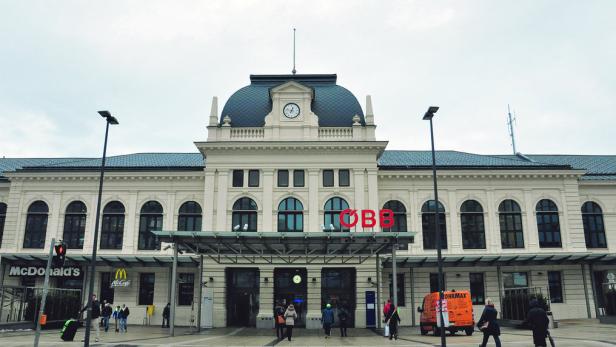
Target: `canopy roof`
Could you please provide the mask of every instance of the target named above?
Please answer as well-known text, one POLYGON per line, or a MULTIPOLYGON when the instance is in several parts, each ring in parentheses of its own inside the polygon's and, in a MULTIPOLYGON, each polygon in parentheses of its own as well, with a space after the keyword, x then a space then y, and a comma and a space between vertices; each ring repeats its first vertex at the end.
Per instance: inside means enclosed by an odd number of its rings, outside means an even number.
MULTIPOLYGON (((174 257, 165 255, 157 256, 141 256, 119 255, 97 255, 97 266, 126 267, 150 267, 171 266, 174 257)), ((33 254, 26 254, 13 253, 9 254, 0 254, 1 259, 13 265, 19 264, 22 265, 32 265, 33 263, 42 265, 46 264, 48 255, 43 253, 33 254)), ((91 255, 73 255, 67 254, 66 259, 67 265, 73 262, 79 264, 88 264, 91 260, 91 255)), ((195 267, 199 265, 199 261, 196 257, 186 256, 178 256, 178 266, 189 267, 195 267)))
POLYGON ((385 252, 391 252, 392 245, 413 243, 415 232, 402 232, 398 233, 384 232, 293 232, 289 233, 277 232, 213 232, 171 231, 152 231, 162 242, 174 242, 178 244, 178 250, 198 254, 202 254, 219 263, 235 263, 247 261, 252 264, 293 263, 313 263, 320 262, 330 264, 360 264, 370 257, 385 252))
MULTIPOLYGON (((509 255, 445 255, 442 257, 443 261, 443 266, 450 267, 457 267, 491 266, 498 265, 504 266, 513 265, 519 266, 523 265, 570 264, 616 264, 616 254, 612 253, 535 253, 537 254, 509 255)), ((437 256, 398 256, 396 260, 397 265, 403 267, 437 266, 437 256)), ((384 261, 384 267, 390 268, 392 265, 391 259, 384 261)))

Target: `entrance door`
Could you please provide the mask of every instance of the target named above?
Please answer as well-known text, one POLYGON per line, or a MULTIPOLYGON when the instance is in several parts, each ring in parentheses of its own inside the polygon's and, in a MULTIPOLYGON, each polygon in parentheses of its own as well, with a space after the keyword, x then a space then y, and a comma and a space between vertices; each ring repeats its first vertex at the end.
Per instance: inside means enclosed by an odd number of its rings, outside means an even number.
POLYGON ((114 288, 111 288, 112 276, 111 272, 101 272, 100 275, 100 295, 99 299, 101 303, 105 300, 112 305, 114 302, 114 288))
POLYGON ((275 284, 274 291, 274 306, 272 309, 279 303, 285 308, 292 303, 299 317, 295 320, 295 326, 305 327, 306 323, 305 319, 307 311, 307 272, 305 268, 279 268, 274 270, 274 280, 275 284))
POLYGON ((335 321, 334 327, 338 325, 338 321, 337 317, 339 309, 345 309, 349 316, 348 327, 354 327, 354 318, 356 299, 356 290, 355 285, 356 277, 355 269, 347 268, 322 268, 321 301, 322 310, 326 304, 331 304, 334 311, 335 321))
POLYGON ((256 318, 259 308, 259 273, 258 269, 234 269, 228 268, 226 272, 227 294, 226 298, 227 314, 227 326, 232 326, 249 327, 256 326, 256 318))

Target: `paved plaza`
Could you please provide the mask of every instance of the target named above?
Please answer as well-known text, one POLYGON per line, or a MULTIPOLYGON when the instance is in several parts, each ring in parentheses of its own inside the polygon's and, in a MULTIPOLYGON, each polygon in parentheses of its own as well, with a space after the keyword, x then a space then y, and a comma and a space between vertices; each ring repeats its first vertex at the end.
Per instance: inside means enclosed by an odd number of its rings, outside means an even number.
MULTIPOLYGON (((325 340, 322 331, 299 329, 295 330, 293 341, 278 341, 274 335, 274 330, 247 328, 230 328, 210 329, 197 333, 185 328, 177 328, 175 337, 171 338, 167 334, 168 330, 152 327, 131 326, 127 334, 119 334, 114 332, 102 333, 101 341, 96 343, 92 340, 91 346, 120 347, 153 346, 346 346, 439 346, 439 338, 432 336, 421 336, 417 328, 402 328, 399 341, 390 341, 369 329, 350 329, 348 338, 340 338, 334 330, 331 338, 325 340)), ((616 346, 616 328, 612 325, 602 325, 593 320, 562 321, 560 328, 551 330, 558 346, 616 346)), ((32 346, 34 333, 30 331, 0 333, 0 347, 32 346)), ((532 346, 530 331, 504 328, 501 337, 504 346, 532 346)), ((43 332, 40 346, 81 346, 84 329, 80 328, 74 342, 69 343, 61 341, 57 330, 43 332)), ((448 337, 448 346, 467 347, 480 345, 481 335, 477 333, 472 336, 461 334, 448 337)), ((495 346, 491 340, 489 346, 495 346)))

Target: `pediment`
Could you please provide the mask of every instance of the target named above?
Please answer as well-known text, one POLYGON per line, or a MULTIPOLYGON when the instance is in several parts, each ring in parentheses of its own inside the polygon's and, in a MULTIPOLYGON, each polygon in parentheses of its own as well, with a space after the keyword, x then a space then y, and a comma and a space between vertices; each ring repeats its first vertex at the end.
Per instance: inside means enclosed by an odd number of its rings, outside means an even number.
POLYGON ((275 93, 310 93, 312 99, 314 97, 313 88, 304 85, 294 81, 289 81, 277 86, 270 89, 270 95, 273 95, 275 93))

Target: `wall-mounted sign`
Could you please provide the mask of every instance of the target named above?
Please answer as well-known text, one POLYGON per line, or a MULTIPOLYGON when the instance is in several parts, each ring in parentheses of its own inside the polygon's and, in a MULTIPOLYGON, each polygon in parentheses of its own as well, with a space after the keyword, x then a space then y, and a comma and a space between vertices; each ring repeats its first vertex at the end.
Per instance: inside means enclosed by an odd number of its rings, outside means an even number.
MULTIPOLYGON (((352 228, 356 226, 360 220, 360 216, 358 214, 358 210, 350 209, 346 209, 341 212, 339 217, 341 225, 347 228, 352 228), (349 223, 346 222, 346 216, 348 216, 349 223)), ((368 209, 364 210, 361 210, 361 226, 364 228, 374 228, 377 224, 377 213, 373 210, 368 209)), ((391 228, 394 224, 393 211, 389 209, 381 209, 378 214, 378 220, 380 228, 391 228)))
POLYGON ((127 272, 125 268, 118 268, 115 273, 115 277, 111 284, 110 285, 111 288, 122 287, 126 287, 130 286, 131 281, 127 279, 127 272))
MULTIPOLYGON (((45 276, 45 267, 39 266, 11 266, 9 270, 9 276, 45 276)), ((80 267, 62 267, 60 268, 54 268, 50 269, 50 277, 79 277, 82 275, 80 267)))

